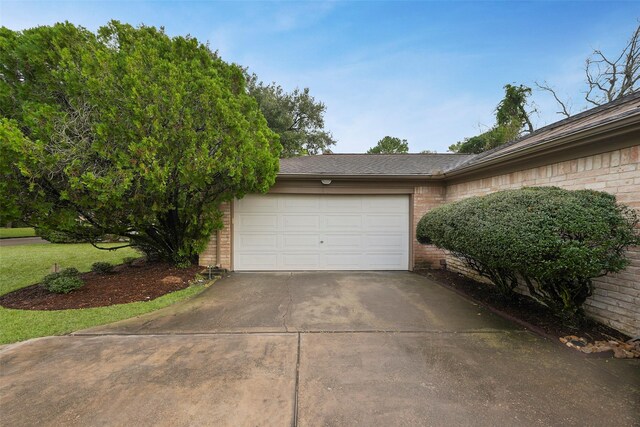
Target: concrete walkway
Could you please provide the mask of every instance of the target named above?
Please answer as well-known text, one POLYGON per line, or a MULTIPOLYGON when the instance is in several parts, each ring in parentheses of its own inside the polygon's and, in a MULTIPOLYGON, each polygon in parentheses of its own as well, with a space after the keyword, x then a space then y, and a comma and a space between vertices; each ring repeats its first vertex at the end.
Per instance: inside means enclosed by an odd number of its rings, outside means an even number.
POLYGON ((489 425, 634 425, 640 412, 640 363, 636 360, 618 360, 583 356, 531 334, 419 275, 404 273, 277 273, 235 274, 220 281, 194 299, 145 316, 67 336, 42 339, 6 347, 0 353, 0 418, 3 425, 248 425, 300 426, 489 425))

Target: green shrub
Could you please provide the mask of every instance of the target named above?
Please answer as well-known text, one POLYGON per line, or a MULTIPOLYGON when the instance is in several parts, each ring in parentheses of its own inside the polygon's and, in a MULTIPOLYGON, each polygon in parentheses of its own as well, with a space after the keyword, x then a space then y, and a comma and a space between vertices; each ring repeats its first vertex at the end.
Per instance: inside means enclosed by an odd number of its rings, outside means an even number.
POLYGON ((504 295, 510 295, 520 279, 528 288, 531 296, 567 318, 582 314, 581 306, 592 293, 591 279, 624 269, 628 263, 623 253, 627 247, 640 242, 634 228, 638 223, 638 214, 634 210, 616 203, 615 197, 607 193, 588 190, 571 191, 553 187, 539 187, 503 191, 480 197, 474 197, 433 209, 422 218, 417 227, 417 240, 425 244, 430 243, 450 251, 483 276, 492 280, 504 295))
POLYGON ((94 272, 101 274, 108 274, 112 272, 114 267, 111 263, 107 262, 96 262, 92 264, 91 269, 94 272))
POLYGON ((78 270, 74 268, 67 268, 60 272, 49 274, 43 279, 42 286, 50 292, 66 294, 84 286, 84 282, 81 278, 78 270))
POLYGON ((81 274, 80 273, 77 269, 73 267, 63 269, 61 272, 57 273, 59 274, 63 277, 77 277, 81 274))
POLYGON ((75 236, 72 236, 68 234, 61 232, 49 230, 41 228, 35 228, 36 235, 52 243, 83 243, 86 241, 75 236))

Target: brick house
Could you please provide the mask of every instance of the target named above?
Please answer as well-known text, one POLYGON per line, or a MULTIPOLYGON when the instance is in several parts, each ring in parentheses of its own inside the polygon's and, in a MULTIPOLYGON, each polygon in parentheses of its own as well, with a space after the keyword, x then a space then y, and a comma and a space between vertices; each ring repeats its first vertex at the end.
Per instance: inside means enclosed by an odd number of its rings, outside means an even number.
MULTIPOLYGON (((443 154, 407 154, 387 155, 339 154, 282 159, 276 183, 267 195, 251 195, 224 205, 224 228, 215 234, 200 258, 200 265, 215 265, 235 271, 266 270, 410 270, 424 266, 439 268, 444 259, 451 269, 470 274, 459 261, 434 247, 421 245, 415 240, 415 227, 422 215, 435 206, 471 196, 526 186, 555 186, 571 189, 594 189, 612 193, 624 204, 640 210, 640 94, 635 94, 542 128, 530 135, 479 155, 443 154)), ((640 334, 640 248, 631 248, 628 255, 632 263, 624 272, 595 280, 594 294, 587 302, 586 311, 593 317, 619 330, 634 335, 640 334)))

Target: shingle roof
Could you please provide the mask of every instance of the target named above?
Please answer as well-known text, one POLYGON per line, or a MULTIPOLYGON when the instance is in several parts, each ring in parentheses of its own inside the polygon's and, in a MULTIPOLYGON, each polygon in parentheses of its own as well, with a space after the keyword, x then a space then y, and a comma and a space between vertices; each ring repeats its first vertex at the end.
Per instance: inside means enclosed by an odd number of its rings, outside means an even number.
POLYGON ((309 156, 281 159, 279 177, 316 176, 411 177, 424 177, 438 175, 448 172, 454 172, 473 166, 481 167, 482 163, 540 146, 563 137, 592 129, 633 116, 640 118, 640 91, 610 103, 592 109, 541 128, 531 134, 478 155, 451 154, 337 154, 309 156))
POLYGON ((298 176, 302 175, 315 176, 319 175, 336 176, 429 176, 439 174, 452 169, 470 159, 474 155, 453 154, 326 154, 324 155, 298 157, 281 159, 279 176, 298 176))

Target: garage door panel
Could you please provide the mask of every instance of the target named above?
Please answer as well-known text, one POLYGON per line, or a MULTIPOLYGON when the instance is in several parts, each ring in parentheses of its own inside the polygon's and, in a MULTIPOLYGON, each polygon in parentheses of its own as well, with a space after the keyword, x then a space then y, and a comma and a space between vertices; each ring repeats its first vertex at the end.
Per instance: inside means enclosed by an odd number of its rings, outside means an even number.
POLYGON ((376 215, 370 214, 365 216, 365 227, 370 228, 374 228, 384 230, 403 230, 407 225, 407 220, 405 215, 395 214, 380 214, 376 215))
POLYGON ((300 196, 302 197, 285 198, 281 198, 280 207, 289 212, 302 212, 300 213, 316 212, 320 210, 320 201, 317 197, 309 196, 300 196))
POLYGON ((369 252, 374 249, 386 250, 393 249, 401 252, 408 243, 404 236, 399 235, 395 234, 379 234, 377 235, 368 235, 364 237, 365 246, 369 252))
POLYGON ((308 269, 313 270, 320 268, 320 255, 316 253, 315 254, 293 253, 283 253, 281 256, 281 265, 282 269, 289 270, 304 270, 308 269))
POLYGON ((356 248, 359 249, 362 247, 363 236, 360 234, 324 234, 323 237, 323 246, 327 249, 356 248))
POLYGON ((362 215, 335 214, 327 214, 323 217, 324 221, 325 229, 339 229, 358 230, 362 228, 362 215))
POLYGON ((285 235, 281 236, 282 242, 282 248, 293 249, 312 249, 317 250, 320 245, 319 237, 315 234, 298 234, 296 235, 285 235))
POLYGON ((319 215, 315 214, 301 214, 297 215, 287 214, 282 216, 282 228, 281 232, 308 231, 320 231, 320 227, 321 219, 319 215))
POLYGON ((380 196, 373 198, 368 198, 364 199, 363 203, 363 207, 366 212, 383 212, 408 214, 408 204, 404 203, 397 203, 397 198, 390 196, 380 196))
POLYGON ((363 262, 364 254, 357 252, 344 252, 346 253, 326 254, 324 257, 324 264, 327 270, 358 270, 365 269, 363 262))
POLYGON ((262 231, 267 230, 276 231, 278 222, 278 216, 275 214, 240 214, 236 223, 244 232, 249 231, 262 231))
POLYGON ((361 211, 363 204, 362 199, 357 197, 345 197, 337 198, 327 197, 325 201, 326 212, 348 212, 361 211))
POLYGON ((249 195, 234 206, 234 266, 236 270, 407 270, 409 258, 409 200, 407 196, 397 195, 384 196, 364 195, 274 195, 249 195))
POLYGON ((405 258, 403 253, 400 252, 396 253, 390 253, 386 252, 384 253, 367 253, 364 258, 366 259, 367 269, 376 270, 374 269, 403 270, 398 266, 401 266, 405 258))
POLYGON ((273 198, 263 197, 256 197, 249 195, 242 199, 236 200, 235 205, 236 209, 243 212, 260 213, 269 213, 273 212, 278 209, 278 200, 273 198))
POLYGON ((277 250, 278 245, 277 242, 278 238, 276 234, 264 234, 244 233, 239 235, 239 239, 238 243, 243 247, 248 247, 264 249, 268 249, 277 250))
POLYGON ((274 252, 245 252, 242 257, 238 257, 235 268, 238 270, 274 270, 273 266, 276 266, 278 262, 278 255, 274 252))

